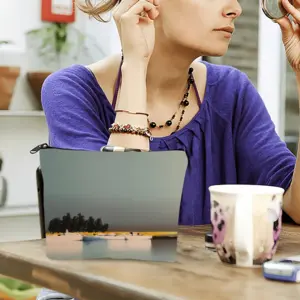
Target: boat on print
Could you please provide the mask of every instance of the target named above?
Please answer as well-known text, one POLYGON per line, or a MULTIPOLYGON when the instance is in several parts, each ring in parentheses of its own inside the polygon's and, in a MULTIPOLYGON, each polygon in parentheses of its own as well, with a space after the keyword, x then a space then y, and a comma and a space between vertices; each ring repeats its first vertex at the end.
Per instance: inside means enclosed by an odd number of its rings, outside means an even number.
POLYGON ((122 236, 108 236, 102 235, 99 235, 95 236, 82 236, 82 241, 86 241, 103 240, 124 240, 126 239, 122 236))
POLYGON ((110 233, 108 234, 104 234, 89 236, 91 235, 83 235, 82 237, 82 241, 104 240, 126 240, 124 241, 131 240, 137 241, 140 240, 151 240, 152 238, 152 236, 145 235, 141 235, 138 233, 120 234, 114 233, 116 234, 110 233))

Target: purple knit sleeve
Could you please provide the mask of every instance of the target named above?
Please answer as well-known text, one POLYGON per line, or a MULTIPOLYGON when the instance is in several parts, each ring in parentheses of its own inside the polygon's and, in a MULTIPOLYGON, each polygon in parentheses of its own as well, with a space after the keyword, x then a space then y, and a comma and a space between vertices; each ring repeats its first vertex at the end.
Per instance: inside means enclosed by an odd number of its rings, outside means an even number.
POLYGON ((245 75, 243 82, 239 99, 237 102, 234 119, 237 120, 235 126, 235 137, 237 160, 239 182, 257 184, 268 185, 281 187, 286 191, 289 187, 291 182, 296 161, 295 157, 289 150, 277 134, 274 125, 262 99, 250 80, 245 75))
POLYGON ((105 109, 99 102, 101 99, 99 89, 95 84, 92 77, 88 75, 88 71, 79 68, 75 69, 69 68, 69 69, 58 71, 50 75, 45 81, 42 88, 42 103, 46 118, 49 134, 49 144, 53 147, 68 149, 99 151, 102 146, 106 145, 109 137, 109 133, 107 129, 107 118, 105 118, 105 109))

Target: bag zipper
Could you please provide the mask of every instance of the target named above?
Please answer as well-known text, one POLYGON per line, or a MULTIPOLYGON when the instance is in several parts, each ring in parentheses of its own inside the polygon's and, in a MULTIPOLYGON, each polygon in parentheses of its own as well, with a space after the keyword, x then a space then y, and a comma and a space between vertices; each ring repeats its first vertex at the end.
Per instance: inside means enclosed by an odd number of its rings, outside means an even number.
MULTIPOLYGON (((65 148, 61 148, 49 146, 47 143, 44 143, 40 144, 35 147, 31 150, 30 151, 31 154, 35 154, 41 150, 44 149, 51 149, 66 150, 70 150, 77 151, 77 150, 65 148)), ((1 300, 1 297, 0 299, 1 300)))
POLYGON ((43 144, 38 145, 31 150, 30 152, 31 154, 35 154, 41 150, 42 149, 48 149, 53 147, 50 147, 47 143, 43 143, 43 144))

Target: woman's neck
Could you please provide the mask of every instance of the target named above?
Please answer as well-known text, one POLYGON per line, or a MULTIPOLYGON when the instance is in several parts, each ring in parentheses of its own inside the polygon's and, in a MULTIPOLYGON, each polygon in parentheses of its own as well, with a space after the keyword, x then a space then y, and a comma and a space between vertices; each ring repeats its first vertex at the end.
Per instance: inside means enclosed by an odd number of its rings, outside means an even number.
POLYGON ((192 63, 197 57, 195 54, 189 54, 180 49, 176 51, 172 51, 175 47, 169 48, 165 46, 163 47, 156 46, 151 57, 148 65, 147 74, 147 89, 152 95, 159 94, 173 94, 177 95, 184 90, 187 82, 189 69, 192 63))

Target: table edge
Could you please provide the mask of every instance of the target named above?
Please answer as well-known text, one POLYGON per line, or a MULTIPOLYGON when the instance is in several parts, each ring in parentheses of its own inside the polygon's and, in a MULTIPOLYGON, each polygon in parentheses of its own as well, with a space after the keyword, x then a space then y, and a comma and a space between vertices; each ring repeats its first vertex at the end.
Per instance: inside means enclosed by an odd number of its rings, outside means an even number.
MULTIPOLYGON (((18 279, 36 285, 50 289, 54 288, 47 280, 43 281, 38 279, 34 274, 42 274, 54 278, 59 274, 59 278, 67 276, 70 280, 79 281, 91 289, 91 283, 97 285, 98 293, 99 291, 100 285, 103 292, 114 297, 113 299, 129 299, 152 300, 183 300, 173 295, 161 292, 148 288, 141 287, 130 283, 125 283, 108 277, 88 274, 84 273, 73 273, 64 268, 57 271, 54 266, 45 267, 41 262, 35 261, 35 267, 29 262, 16 255, 11 254, 6 251, 0 251, 0 274, 18 279), (13 264, 17 264, 17 268, 23 270, 19 273, 27 269, 27 274, 23 276, 22 275, 16 276, 15 272, 10 271, 14 268, 13 264), (137 297, 139 298, 132 298, 137 297)), ((62 287, 58 292, 64 293, 73 297, 78 297, 73 289, 66 288, 68 285, 66 280, 64 285, 61 281, 62 287)), ((98 296, 94 300, 98 300, 98 296)))
MULTIPOLYGON (((35 264, 34 266, 24 258, 5 250, 1 250, 1 243, 0 246, 0 274, 11 277, 43 287, 53 289, 53 280, 42 280, 35 274, 44 274, 53 278, 59 274, 60 274, 59 279, 61 279, 59 292, 78 298, 78 292, 83 291, 92 290, 92 286, 97 286, 97 291, 112 298, 106 298, 115 300, 120 299, 130 299, 151 300, 155 300, 159 299, 164 300, 181 300, 185 298, 179 298, 169 293, 160 292, 150 288, 143 287, 130 283, 113 279, 109 277, 95 275, 91 275, 87 273, 77 273, 69 272, 66 266, 63 266, 58 272, 55 266, 45 266, 42 261, 32 259, 35 264), (70 280, 72 282, 72 286, 67 285, 70 280), (14 270, 18 270, 17 275, 14 270), (77 281, 81 284, 76 285, 77 281), (82 288, 78 288, 77 286, 82 286, 82 288)), ((93 300, 99 300, 99 295, 92 295, 92 292, 89 292, 89 297, 81 295, 82 298, 93 300)), ((300 226, 291 226, 284 224, 283 227, 289 234, 290 229, 296 228, 300 228, 300 226)), ((20 241, 26 243, 30 242, 42 244, 46 239, 35 239, 37 240, 25 241, 20 241)), ((192 229, 204 229, 206 225, 202 226, 193 226, 192 229)), ((193 235, 193 232, 185 232, 184 235, 193 235)), ((190 226, 182 226, 181 229, 186 229, 191 228, 190 226)))

